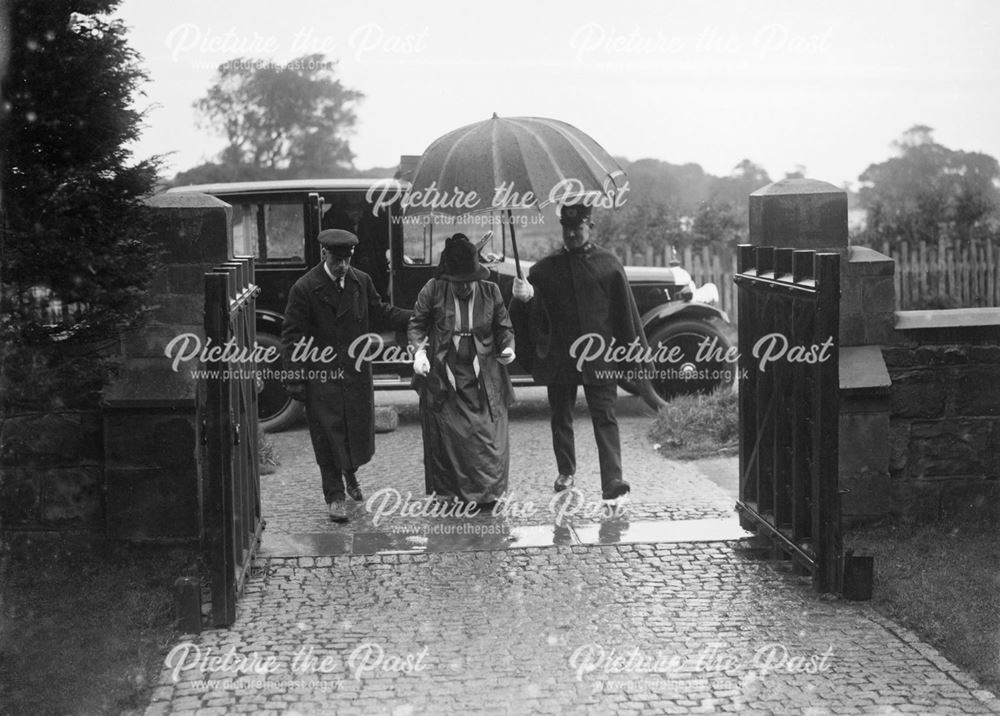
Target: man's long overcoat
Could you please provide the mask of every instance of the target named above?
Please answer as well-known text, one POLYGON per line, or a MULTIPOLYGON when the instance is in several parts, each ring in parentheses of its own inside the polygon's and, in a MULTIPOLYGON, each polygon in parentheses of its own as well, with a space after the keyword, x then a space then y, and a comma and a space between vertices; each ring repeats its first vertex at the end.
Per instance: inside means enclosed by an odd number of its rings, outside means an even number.
POLYGON ((404 331, 411 313, 382 302, 369 275, 351 267, 346 272, 343 290, 340 294, 321 263, 302 276, 291 288, 282 331, 282 341, 286 369, 305 377, 312 370, 315 376, 310 380, 288 382, 307 382, 307 408, 310 412, 310 430, 317 429, 316 425, 337 426, 329 436, 343 469, 352 470, 368 462, 374 453, 374 407, 371 362, 362 361, 359 369, 348 353, 349 345, 360 336, 379 329, 404 331), (328 347, 337 355, 332 362, 313 360, 292 362, 291 355, 296 342, 312 338, 313 357, 328 347))

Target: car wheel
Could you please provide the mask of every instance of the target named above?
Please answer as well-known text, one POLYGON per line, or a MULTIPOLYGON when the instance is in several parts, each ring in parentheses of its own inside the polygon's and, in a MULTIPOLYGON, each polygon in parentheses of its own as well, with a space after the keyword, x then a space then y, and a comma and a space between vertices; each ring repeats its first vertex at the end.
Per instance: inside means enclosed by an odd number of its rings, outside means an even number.
MULTIPOLYGON (((304 413, 303 404, 289 397, 281 381, 274 379, 262 380, 262 385, 258 386, 258 422, 260 429, 266 432, 278 432, 291 427, 299 421, 304 413)), ((281 340, 272 334, 258 333, 257 342, 262 349, 274 348, 280 356, 281 348, 281 340)), ((278 366, 276 361, 272 366, 278 366)))
POLYGON ((635 383, 635 382, 623 379, 619 381, 618 386, 627 393, 634 396, 641 395, 643 392, 640 386, 635 383))
POLYGON ((676 396, 699 393, 709 393, 722 386, 732 384, 736 374, 736 365, 724 358, 733 345, 719 328, 709 321, 688 319, 662 324, 654 329, 648 337, 648 342, 655 355, 665 356, 672 351, 680 359, 658 362, 651 366, 656 375, 640 384, 640 393, 652 407, 659 407, 676 396), (712 345, 708 355, 696 360, 699 349, 703 344, 712 345))

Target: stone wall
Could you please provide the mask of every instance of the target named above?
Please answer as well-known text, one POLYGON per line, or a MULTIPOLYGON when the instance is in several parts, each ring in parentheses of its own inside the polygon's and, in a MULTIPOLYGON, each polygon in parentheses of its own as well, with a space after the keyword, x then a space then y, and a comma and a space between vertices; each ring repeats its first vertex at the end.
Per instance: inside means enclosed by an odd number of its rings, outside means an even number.
POLYGON ((121 372, 105 389, 102 410, 26 414, 0 417, 0 527, 7 537, 45 532, 82 533, 133 541, 196 543, 201 537, 201 475, 197 383, 187 367, 174 372, 163 348, 179 333, 189 332, 204 337, 204 271, 230 258, 230 207, 217 199, 197 194, 155 196, 149 203, 155 229, 153 240, 160 249, 160 263, 153 271, 148 301, 149 317, 142 328, 124 337, 120 344, 121 372))
POLYGON ((103 529, 103 453, 101 439, 101 421, 99 411, 67 411, 52 413, 27 413, 0 419, 0 524, 4 529, 32 532, 57 531, 80 532, 95 532, 103 529))
POLYGON ((198 194, 162 194, 149 201, 156 233, 154 240, 162 248, 161 263, 150 291, 151 314, 143 329, 123 342, 124 365, 120 378, 106 388, 103 427, 107 489, 107 534, 114 539, 165 542, 198 540, 201 533, 201 510, 200 421, 197 415, 198 384, 189 371, 198 366, 188 363, 175 372, 163 350, 177 334, 192 333, 204 339, 204 272, 229 257, 231 208, 216 198, 198 194))
POLYGON ((989 505, 995 506, 1000 498, 1000 312, 996 309, 962 309, 942 311, 899 311, 897 322, 898 343, 882 348, 892 382, 890 397, 890 446, 889 467, 892 480, 892 513, 916 520, 927 520, 946 514, 978 512, 989 505))

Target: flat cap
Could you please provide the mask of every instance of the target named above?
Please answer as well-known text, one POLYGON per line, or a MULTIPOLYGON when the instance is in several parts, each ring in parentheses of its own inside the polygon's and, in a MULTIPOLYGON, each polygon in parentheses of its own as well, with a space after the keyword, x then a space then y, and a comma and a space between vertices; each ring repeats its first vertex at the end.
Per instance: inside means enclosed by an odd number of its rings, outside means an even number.
POLYGON ((354 248, 358 243, 357 237, 351 232, 340 229, 328 229, 320 232, 317 238, 322 247, 326 249, 334 256, 350 256, 354 248))

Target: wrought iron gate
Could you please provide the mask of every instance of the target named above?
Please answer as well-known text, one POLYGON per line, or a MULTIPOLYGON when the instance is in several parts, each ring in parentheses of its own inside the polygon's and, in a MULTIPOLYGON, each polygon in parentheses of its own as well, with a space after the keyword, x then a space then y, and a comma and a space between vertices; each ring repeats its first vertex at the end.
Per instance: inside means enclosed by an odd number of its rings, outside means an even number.
POLYGON ((741 244, 735 281, 738 287, 740 372, 739 395, 740 433, 740 476, 738 509, 744 528, 770 537, 775 547, 811 573, 814 587, 821 592, 842 590, 842 548, 838 461, 839 382, 838 369, 839 297, 839 254, 741 244))
POLYGON ((242 258, 219 265, 205 274, 205 330, 208 353, 204 366, 207 377, 201 394, 204 540, 211 577, 211 616, 214 626, 228 626, 235 620, 237 595, 241 590, 258 545, 262 528, 257 441, 257 364, 251 361, 256 342, 255 298, 259 291, 254 281, 254 263, 252 258, 242 258))

